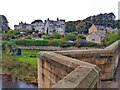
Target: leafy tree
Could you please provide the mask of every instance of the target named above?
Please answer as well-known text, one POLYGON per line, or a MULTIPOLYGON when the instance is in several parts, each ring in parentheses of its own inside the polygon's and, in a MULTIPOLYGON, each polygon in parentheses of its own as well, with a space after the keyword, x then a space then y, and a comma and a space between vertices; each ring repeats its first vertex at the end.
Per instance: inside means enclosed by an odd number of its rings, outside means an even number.
POLYGON ((84 38, 82 34, 78 34, 77 37, 77 39, 83 39, 84 38))
POLYGON ((38 37, 41 38, 42 37, 42 33, 38 33, 38 37))
POLYGON ((76 39, 76 35, 74 34, 69 33, 65 35, 65 39, 68 40, 75 41, 76 39))
POLYGON ((116 20, 113 24, 112 27, 115 28, 116 28, 120 29, 120 20, 116 20))

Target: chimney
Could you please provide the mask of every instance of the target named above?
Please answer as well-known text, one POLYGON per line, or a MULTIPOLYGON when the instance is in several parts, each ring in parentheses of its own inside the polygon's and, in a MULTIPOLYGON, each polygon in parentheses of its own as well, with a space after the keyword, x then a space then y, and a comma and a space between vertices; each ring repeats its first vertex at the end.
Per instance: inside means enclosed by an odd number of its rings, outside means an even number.
POLYGON ((57 18, 57 21, 59 21, 59 18, 57 18))

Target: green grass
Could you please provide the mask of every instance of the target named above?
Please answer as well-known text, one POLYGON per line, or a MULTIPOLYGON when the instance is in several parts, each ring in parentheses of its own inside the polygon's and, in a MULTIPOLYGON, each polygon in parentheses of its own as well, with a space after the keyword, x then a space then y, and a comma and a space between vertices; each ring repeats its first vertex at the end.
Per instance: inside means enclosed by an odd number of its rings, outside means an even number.
POLYGON ((22 50, 22 55, 17 56, 17 60, 21 62, 23 62, 31 64, 33 66, 37 67, 38 55, 37 53, 41 51, 39 50, 22 50), (36 57, 29 57, 32 55, 36 55, 36 57))

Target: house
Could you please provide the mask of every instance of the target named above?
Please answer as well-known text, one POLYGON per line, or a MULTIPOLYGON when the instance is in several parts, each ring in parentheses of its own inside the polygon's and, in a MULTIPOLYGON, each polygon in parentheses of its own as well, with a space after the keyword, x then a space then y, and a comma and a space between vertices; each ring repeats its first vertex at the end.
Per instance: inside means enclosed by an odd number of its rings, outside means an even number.
POLYGON ((32 30, 31 24, 23 23, 22 21, 18 24, 20 25, 14 25, 14 30, 32 30))
POLYGON ((113 29, 114 28, 108 27, 97 25, 92 24, 92 25, 89 29, 89 34, 93 32, 101 32, 105 34, 107 33, 111 33, 113 29))
POLYGON ((0 31, 7 31, 9 28, 7 19, 4 15, 0 15, 0 31))
POLYGON ((88 42, 92 42, 99 43, 100 44, 102 40, 107 36, 101 32, 93 32, 89 34, 86 38, 86 39, 88 42))
POLYGON ((44 27, 45 29, 44 24, 42 20, 36 20, 31 23, 32 29, 36 30, 34 31, 40 31, 38 32, 44 33, 45 32, 44 29, 44 27))
POLYGON ((51 20, 49 20, 49 17, 46 21, 45 19, 45 33, 48 34, 54 34, 52 33, 56 32, 60 34, 65 33, 65 20, 64 20, 57 18, 57 21, 51 20))
POLYGON ((65 32, 65 20, 57 18, 57 21, 51 20, 50 21, 48 17, 47 21, 46 19, 44 23, 42 20, 36 20, 34 21, 30 24, 22 23, 24 22, 19 23, 19 25, 14 25, 14 29, 17 30, 33 30, 38 31, 42 33, 49 34, 54 34, 52 33, 56 32, 60 34, 66 33, 65 32))

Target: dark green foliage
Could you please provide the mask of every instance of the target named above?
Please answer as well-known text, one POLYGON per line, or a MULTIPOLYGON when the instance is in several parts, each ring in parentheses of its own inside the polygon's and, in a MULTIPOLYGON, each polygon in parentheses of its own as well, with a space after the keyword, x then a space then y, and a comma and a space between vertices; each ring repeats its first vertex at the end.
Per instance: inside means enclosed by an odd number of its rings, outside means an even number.
POLYGON ((60 33, 59 35, 56 31, 55 33, 54 31, 53 36, 55 39, 60 39, 61 38, 60 33))
POLYGON ((113 24, 112 27, 115 28, 116 28, 120 29, 120 20, 116 20, 113 24))
POLYGON ((34 20, 34 21, 30 23, 33 24, 37 22, 38 23, 43 22, 43 21, 39 19, 38 20, 34 20))
POLYGON ((47 46, 48 44, 48 40, 39 40, 25 39, 15 39, 10 41, 14 42, 16 45, 29 46, 47 46))
POLYGON ((87 42, 85 46, 88 47, 98 47, 98 44, 93 42, 88 42, 88 44, 87 42))
POLYGON ((75 41, 76 39, 76 35, 71 33, 69 33, 65 35, 65 39, 68 40, 75 41))
POLYGON ((64 41, 62 41, 59 43, 60 47, 64 47, 75 46, 75 43, 71 43, 63 40, 64 41))
POLYGON ((77 37, 77 39, 84 39, 84 36, 82 34, 78 34, 77 37))
POLYGON ((81 21, 79 20, 77 21, 69 21, 65 23, 66 27, 66 32, 69 32, 67 33, 72 32, 78 31, 76 29, 76 25, 81 21))

